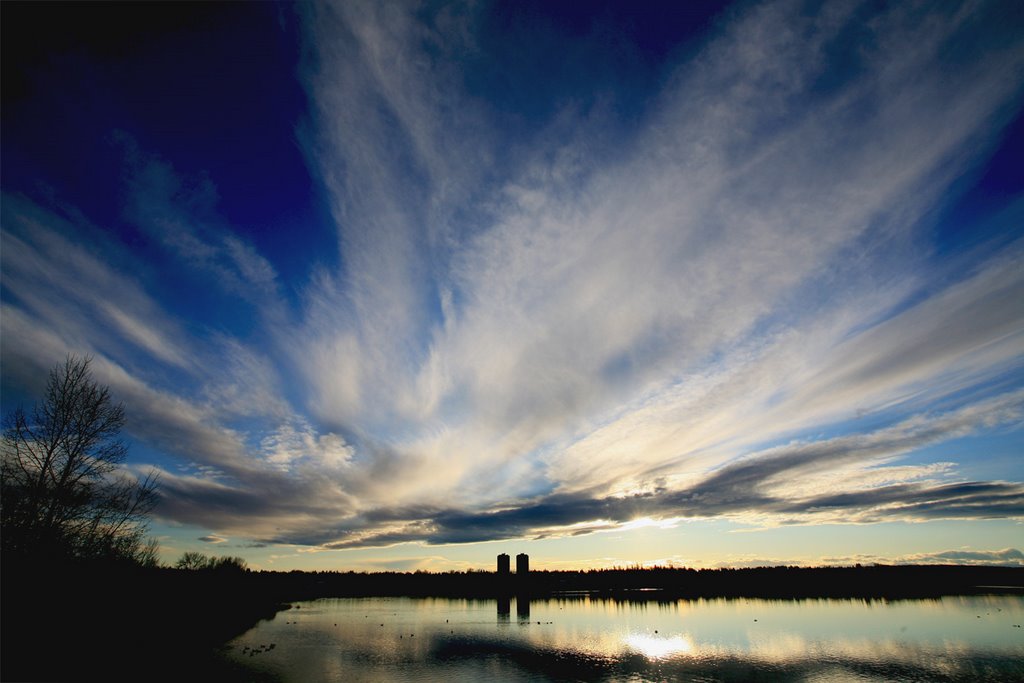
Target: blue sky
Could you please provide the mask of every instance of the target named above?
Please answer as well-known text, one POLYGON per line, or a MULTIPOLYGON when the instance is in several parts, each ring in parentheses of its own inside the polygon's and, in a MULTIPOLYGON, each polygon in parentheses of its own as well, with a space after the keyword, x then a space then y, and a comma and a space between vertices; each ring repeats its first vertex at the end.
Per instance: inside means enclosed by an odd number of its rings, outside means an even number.
POLYGON ((186 550, 243 556, 256 567, 349 569, 490 567, 497 552, 530 552, 536 566, 555 568, 662 562, 696 566, 871 561, 1024 563, 1024 434, 1024 172, 1024 12, 1012 3, 755 2, 751 3, 563 2, 138 5, 4 6, 1 400, 5 411, 38 395, 47 370, 69 353, 92 355, 94 372, 127 405, 131 472, 160 471, 161 501, 152 527, 169 562, 186 550))

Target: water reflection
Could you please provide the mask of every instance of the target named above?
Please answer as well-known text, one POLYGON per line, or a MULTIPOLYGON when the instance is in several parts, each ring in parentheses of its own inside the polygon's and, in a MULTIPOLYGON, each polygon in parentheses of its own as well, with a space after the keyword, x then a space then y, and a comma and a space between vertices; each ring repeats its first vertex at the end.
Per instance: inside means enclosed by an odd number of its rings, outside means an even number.
POLYGON ((486 680, 539 681, 564 678, 575 680, 659 680, 710 676, 717 680, 894 680, 1024 680, 1024 630, 1013 626, 1024 622, 1024 597, 990 596, 923 601, 876 602, 825 600, 785 601, 747 600, 711 600, 643 602, 592 599, 585 596, 547 600, 515 599, 518 627, 510 629, 511 600, 377 599, 322 600, 306 603, 261 624, 232 643, 231 656, 262 672, 290 681, 331 680, 475 681, 486 680))
POLYGON ((629 648, 650 659, 657 660, 682 654, 690 653, 695 650, 695 645, 689 637, 681 635, 671 636, 664 636, 635 633, 627 636, 624 641, 629 648))
POLYGON ((499 623, 508 623, 510 620, 510 599, 507 597, 501 597, 496 600, 497 604, 497 616, 499 623))
POLYGON ((530 599, 527 597, 520 596, 516 598, 516 604, 517 618, 519 622, 528 622, 530 619, 530 599))

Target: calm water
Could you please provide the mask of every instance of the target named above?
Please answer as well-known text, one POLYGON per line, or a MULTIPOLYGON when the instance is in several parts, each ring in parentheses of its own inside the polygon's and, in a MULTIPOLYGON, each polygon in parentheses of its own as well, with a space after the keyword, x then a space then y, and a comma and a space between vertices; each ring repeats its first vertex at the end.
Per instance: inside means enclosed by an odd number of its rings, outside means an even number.
POLYGON ((284 681, 565 681, 748 681, 752 680, 837 681, 1024 681, 1024 628, 1024 596, 1006 595, 899 601, 806 600, 802 601, 737 600, 617 601, 584 597, 526 601, 385 598, 329 599, 299 603, 229 643, 228 656, 259 672, 277 675, 284 681))

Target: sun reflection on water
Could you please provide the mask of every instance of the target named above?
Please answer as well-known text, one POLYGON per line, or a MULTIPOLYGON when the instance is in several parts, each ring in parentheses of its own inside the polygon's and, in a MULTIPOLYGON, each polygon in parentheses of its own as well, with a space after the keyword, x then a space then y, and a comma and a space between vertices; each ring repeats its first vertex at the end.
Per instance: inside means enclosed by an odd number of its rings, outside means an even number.
POLYGON ((625 637, 624 641, 630 650, 638 653, 651 660, 659 660, 682 654, 689 654, 694 651, 695 645, 689 636, 678 635, 670 636, 660 636, 647 633, 632 633, 625 637))

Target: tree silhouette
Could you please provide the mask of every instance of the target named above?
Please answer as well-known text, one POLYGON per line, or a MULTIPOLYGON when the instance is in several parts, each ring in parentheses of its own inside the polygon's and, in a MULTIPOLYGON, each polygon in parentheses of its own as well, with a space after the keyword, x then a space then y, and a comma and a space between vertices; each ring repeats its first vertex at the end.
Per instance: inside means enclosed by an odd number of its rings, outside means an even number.
POLYGON ((126 559, 145 564, 156 564, 156 543, 145 541, 147 516, 156 502, 156 479, 152 474, 140 480, 121 470, 128 448, 118 436, 125 422, 124 405, 112 402, 108 388, 93 382, 89 358, 70 356, 51 370, 43 399, 35 405, 30 416, 20 407, 7 416, 2 445, 0 517, 3 550, 27 555, 99 559, 126 559))
POLYGON ((243 558, 226 556, 218 557, 207 556, 203 553, 194 551, 185 551, 175 564, 175 568, 187 570, 216 570, 221 572, 242 571, 247 570, 247 563, 243 558))
POLYGON ((211 559, 203 553, 192 551, 187 551, 179 558, 175 565, 175 568, 187 570, 197 570, 207 568, 211 559))

